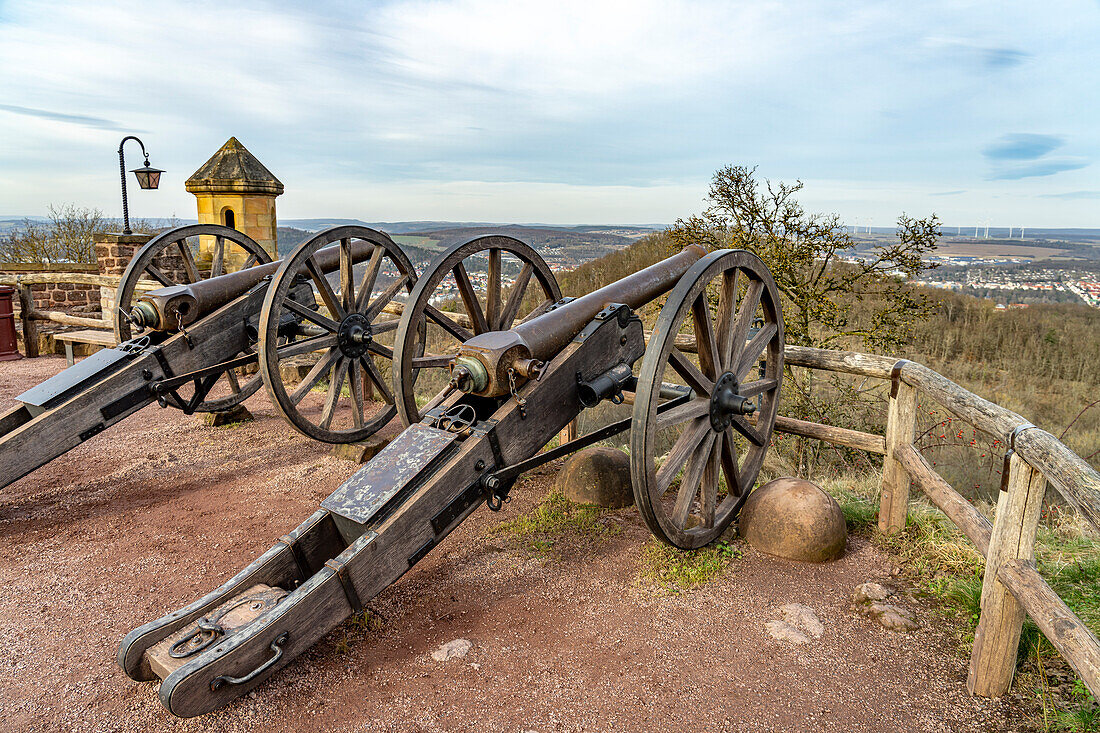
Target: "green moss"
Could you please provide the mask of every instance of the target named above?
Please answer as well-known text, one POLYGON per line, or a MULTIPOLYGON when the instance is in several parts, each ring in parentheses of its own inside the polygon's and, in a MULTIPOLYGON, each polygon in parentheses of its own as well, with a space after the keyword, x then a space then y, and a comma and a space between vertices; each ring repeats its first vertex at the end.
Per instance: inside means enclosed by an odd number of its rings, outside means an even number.
POLYGON ((519 539, 532 539, 531 548, 539 552, 547 552, 553 544, 552 535, 559 535, 567 532, 594 537, 609 537, 621 532, 620 525, 601 519, 609 510, 597 506, 577 504, 570 501, 560 492, 554 491, 547 495, 535 509, 510 520, 501 523, 490 529, 490 534, 519 539))
POLYGON ((736 545, 720 540, 705 547, 694 550, 682 550, 651 537, 642 548, 639 570, 639 578, 674 592, 680 592, 708 582, 720 576, 731 562, 741 557, 743 553, 736 545))

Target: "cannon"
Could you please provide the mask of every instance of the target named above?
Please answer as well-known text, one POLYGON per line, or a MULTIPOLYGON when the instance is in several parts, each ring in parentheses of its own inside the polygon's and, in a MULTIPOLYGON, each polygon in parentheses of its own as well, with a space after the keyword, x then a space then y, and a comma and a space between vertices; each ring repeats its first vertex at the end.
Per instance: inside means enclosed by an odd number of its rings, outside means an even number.
POLYGON ((383 312, 400 293, 409 293, 417 279, 409 258, 387 235, 359 226, 334 227, 300 244, 286 260, 274 262, 262 247, 242 233, 217 225, 196 225, 171 229, 148 242, 132 258, 116 292, 115 329, 120 345, 96 353, 15 398, 18 404, 0 417, 0 489, 153 402, 189 413, 229 410, 265 385, 282 413, 295 428, 319 440, 340 444, 364 438, 398 414, 385 379, 374 360, 392 358, 392 350, 374 339, 397 328, 398 317, 383 312), (322 406, 307 407, 302 401, 334 367, 355 359, 379 391, 384 401, 368 416, 361 389, 345 396, 340 384, 329 384, 322 406), (288 388, 280 366, 288 360, 322 350, 326 353, 295 389, 288 388), (213 240, 208 263, 197 258, 190 243, 201 236, 213 240), (334 288, 327 276, 338 273, 339 282, 334 288), (161 288, 142 287, 150 281, 161 288))
MULTIPOLYGON (((420 277, 402 308, 393 343, 393 401, 407 428, 330 495, 311 516, 220 587, 187 606, 131 631, 120 644, 117 662, 133 680, 160 680, 159 699, 172 714, 187 718, 214 710, 263 683, 414 566, 481 505, 498 511, 521 473, 628 429, 635 500, 649 528, 661 540, 683 548, 697 548, 716 539, 730 525, 754 484, 774 428, 783 368, 783 324, 776 283, 758 258, 743 250, 706 251, 694 246, 606 287, 576 299, 561 298, 549 267, 530 246, 506 237, 485 237, 447 249, 420 277), (631 416, 552 449, 541 450, 584 410, 604 400, 632 403, 631 416), (659 298, 665 298, 648 343, 637 311, 659 298), (469 274, 473 259, 487 260, 485 296, 480 299, 469 274), (501 287, 508 261, 515 278, 509 293, 501 287)), ((270 304, 282 297, 273 283, 267 297, 270 304)))

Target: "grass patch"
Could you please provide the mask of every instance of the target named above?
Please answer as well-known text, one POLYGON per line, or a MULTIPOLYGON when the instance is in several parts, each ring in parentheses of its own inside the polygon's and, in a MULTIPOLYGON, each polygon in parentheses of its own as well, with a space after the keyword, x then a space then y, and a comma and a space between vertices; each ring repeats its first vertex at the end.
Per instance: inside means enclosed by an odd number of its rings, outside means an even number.
POLYGON ((652 537, 642 547, 639 571, 640 578, 677 593, 711 581, 721 575, 731 562, 742 557, 742 551, 734 544, 721 540, 695 550, 681 550, 652 537))
POLYGON ((596 506, 571 502, 561 492, 553 491, 547 495, 537 507, 531 511, 499 524, 489 530, 489 534, 525 542, 531 550, 540 553, 548 553, 554 545, 557 536, 567 532, 594 538, 608 538, 621 532, 621 527, 616 523, 607 521, 603 515, 611 510, 596 506))
MULTIPOLYGON (((880 478, 877 473, 844 475, 824 482, 823 487, 839 502, 851 532, 870 536, 874 543, 890 552, 924 591, 941 601, 941 610, 960 620, 960 642, 967 654, 979 619, 985 559, 953 523, 940 511, 920 498, 910 503, 905 531, 888 537, 877 532, 878 487, 880 478)), ((1036 552, 1040 573, 1063 600, 1095 632, 1100 631, 1100 539, 1077 517, 1052 510, 1038 530, 1036 552)), ((1035 704, 1041 711, 1040 729, 1048 731, 1100 731, 1100 708, 1095 697, 1078 681, 1032 620, 1026 620, 1021 634, 1016 688, 1035 693, 1035 704)), ((992 517, 991 507, 975 503, 981 512, 992 517)))
POLYGON ((353 615, 343 625, 343 638, 336 643, 336 651, 340 654, 347 654, 353 645, 368 635, 381 631, 385 626, 385 620, 379 615, 366 608, 362 613, 353 615))

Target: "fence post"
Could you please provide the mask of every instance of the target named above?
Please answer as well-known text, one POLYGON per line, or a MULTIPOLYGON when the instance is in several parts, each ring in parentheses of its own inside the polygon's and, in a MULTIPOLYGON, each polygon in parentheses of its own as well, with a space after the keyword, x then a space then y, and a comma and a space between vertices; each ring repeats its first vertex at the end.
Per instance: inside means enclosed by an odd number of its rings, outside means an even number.
POLYGON ((19 283, 17 287, 20 306, 20 316, 22 324, 25 356, 29 358, 39 357, 39 345, 37 324, 32 318, 34 307, 34 301, 31 286, 19 283))
POLYGON ((1001 490, 998 500, 983 582, 980 619, 973 646, 967 684, 971 694, 987 697, 998 697, 1008 692, 1015 671, 1018 646, 1025 614, 1023 608, 997 576, 1002 565, 1012 560, 1033 560, 1034 544, 1046 488, 1045 477, 1013 452, 1009 452, 1007 490, 1001 490))
POLYGON ((879 511, 879 530, 887 534, 905 529, 910 483, 909 475, 894 456, 894 451, 900 446, 912 443, 915 435, 917 389, 900 380, 900 370, 905 362, 901 361, 893 369, 885 438, 886 450, 884 459, 879 511))

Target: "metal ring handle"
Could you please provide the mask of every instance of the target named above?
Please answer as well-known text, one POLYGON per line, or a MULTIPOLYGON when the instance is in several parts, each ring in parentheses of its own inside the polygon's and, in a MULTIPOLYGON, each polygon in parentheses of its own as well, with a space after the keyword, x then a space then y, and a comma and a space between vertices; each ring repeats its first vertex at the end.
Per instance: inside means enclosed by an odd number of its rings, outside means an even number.
POLYGON ((246 675, 242 677, 234 677, 226 675, 221 675, 213 679, 210 684, 211 691, 216 691, 226 684, 238 685, 246 683, 252 680, 275 664, 280 659, 283 654, 282 646, 288 639, 288 632, 283 632, 271 643, 270 648, 274 653, 274 656, 246 675))

